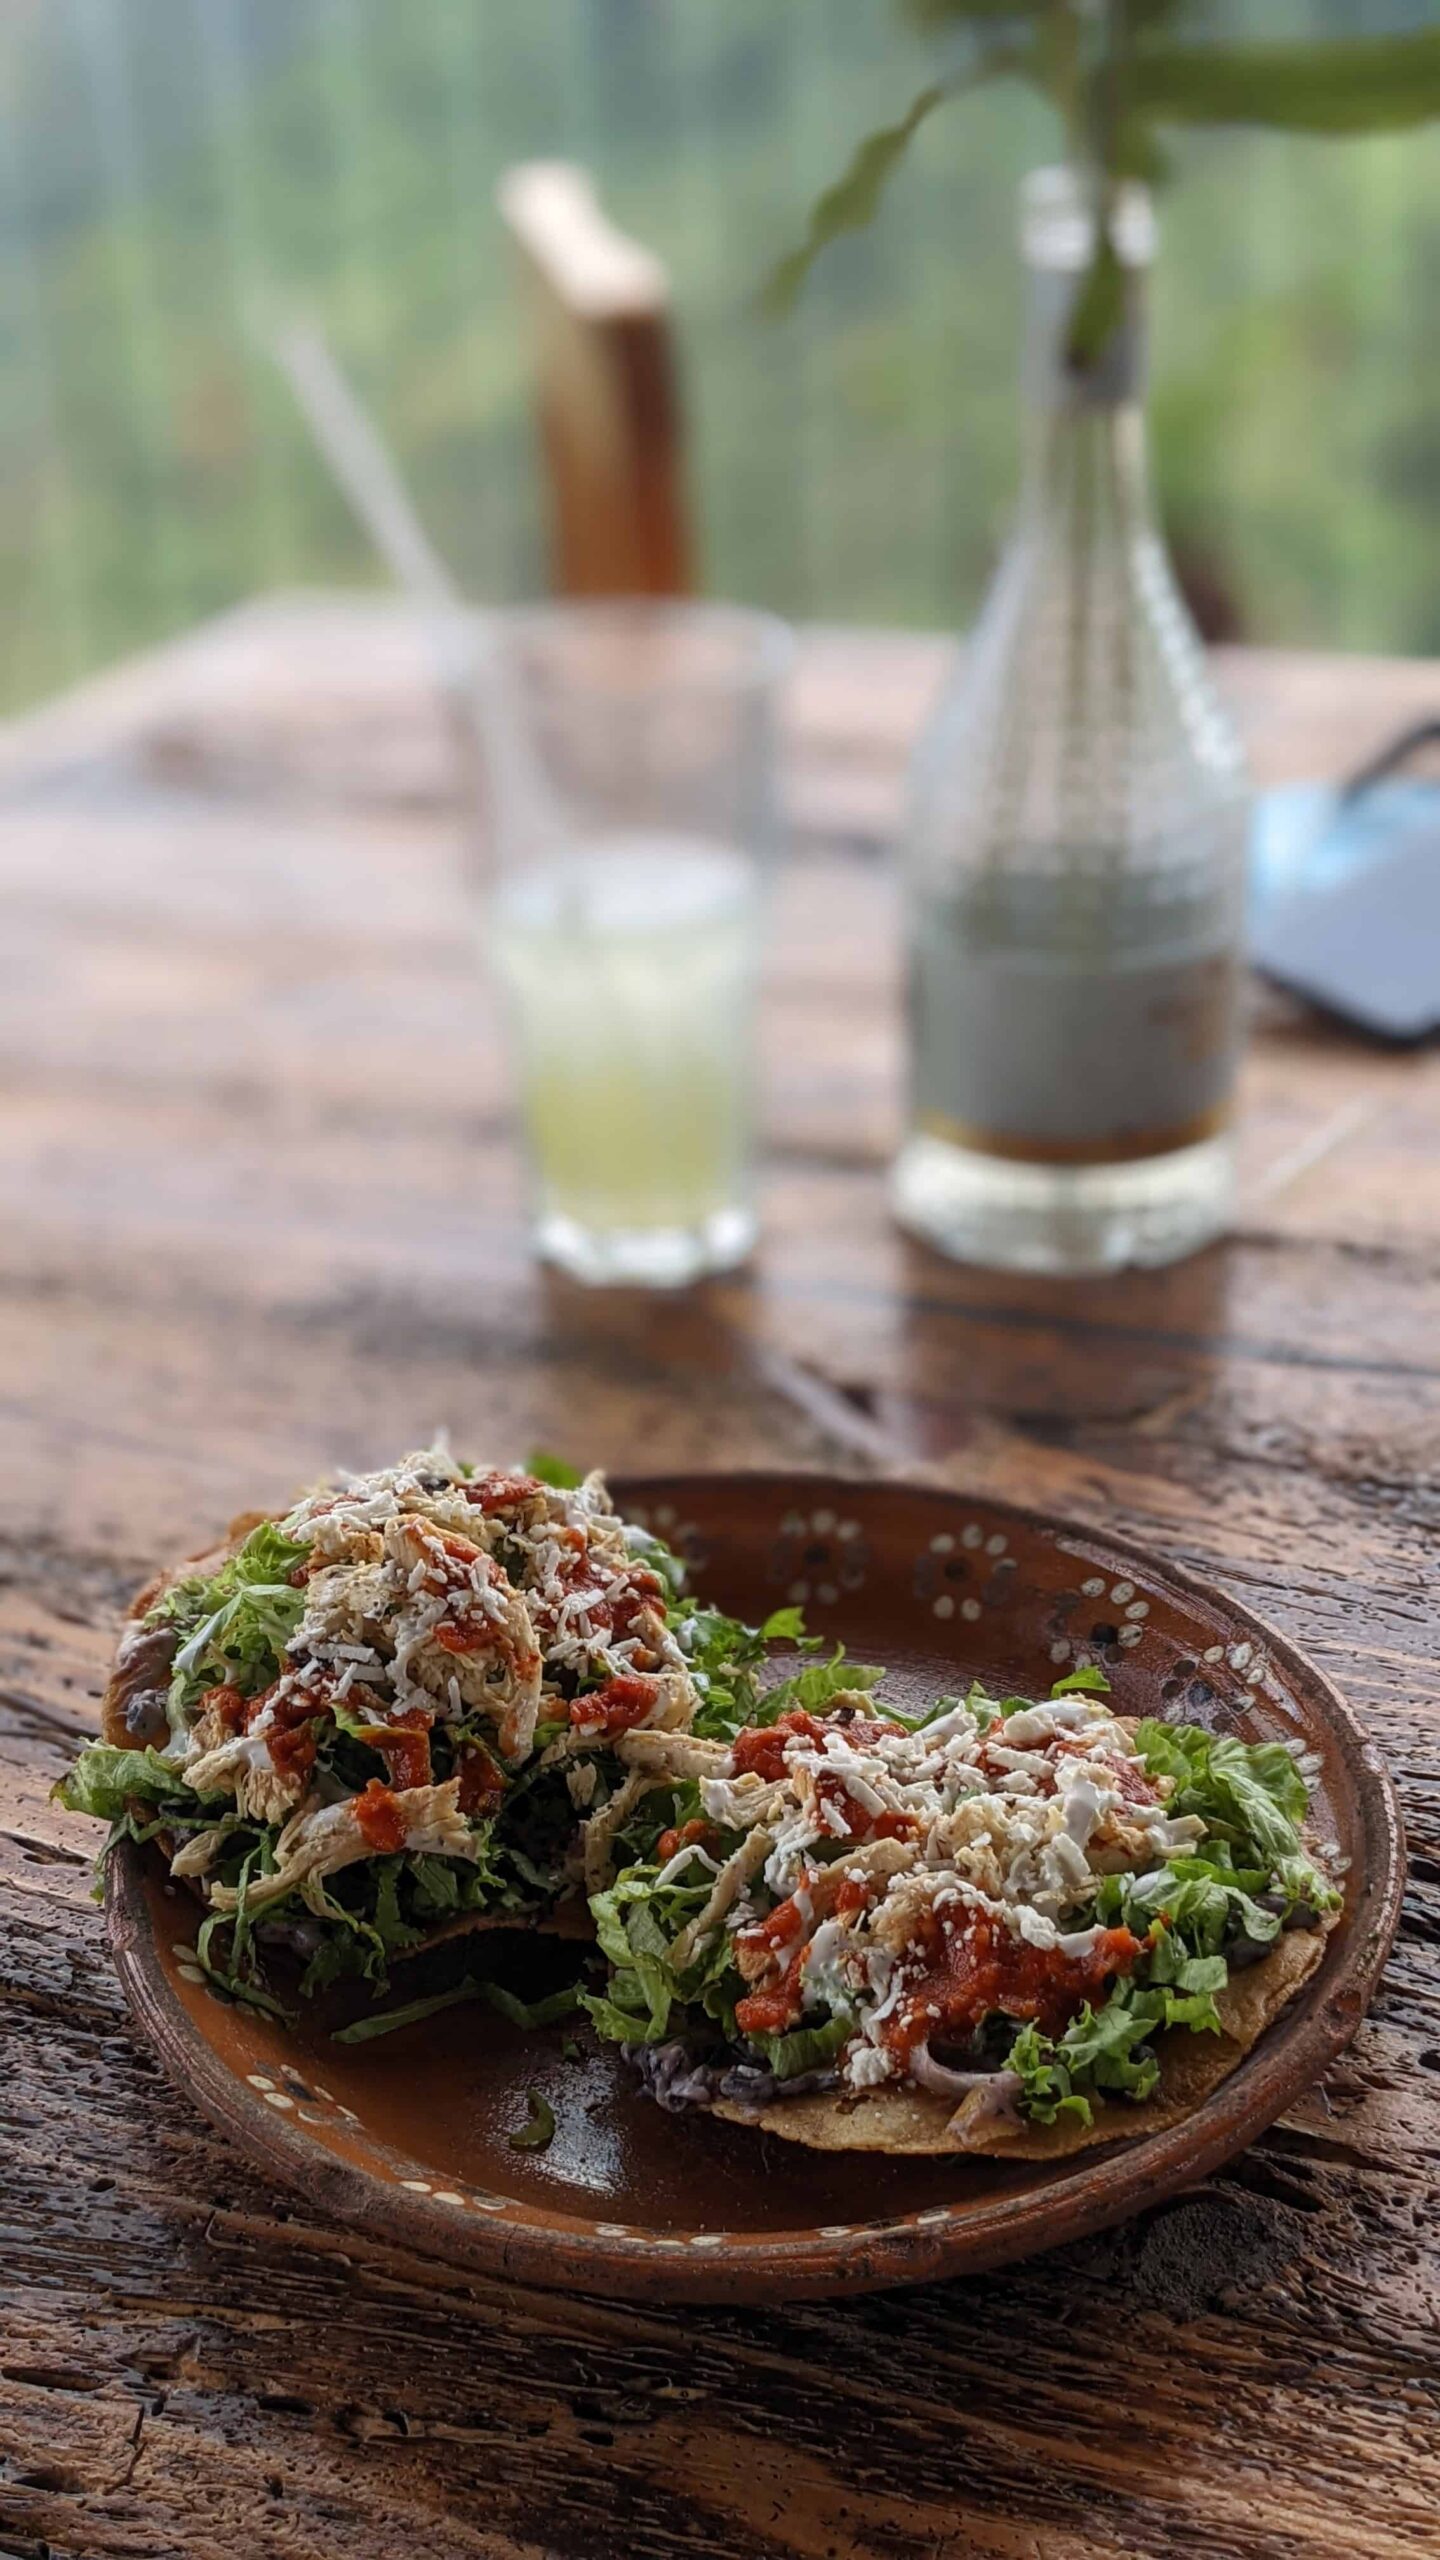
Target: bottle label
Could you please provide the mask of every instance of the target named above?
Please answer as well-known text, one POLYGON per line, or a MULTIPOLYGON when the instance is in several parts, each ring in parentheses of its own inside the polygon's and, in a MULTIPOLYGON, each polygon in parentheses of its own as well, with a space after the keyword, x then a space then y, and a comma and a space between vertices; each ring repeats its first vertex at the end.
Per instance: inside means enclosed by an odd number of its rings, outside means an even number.
POLYGON ((971 1150, 1043 1165, 1099 1165, 1167 1154, 1216 1134, 1228 1121, 1239 1048, 1240 966, 1233 950, 1139 966, 1048 965, 1000 951, 964 949, 953 936, 920 937, 911 956, 915 1120, 920 1129, 971 1150))

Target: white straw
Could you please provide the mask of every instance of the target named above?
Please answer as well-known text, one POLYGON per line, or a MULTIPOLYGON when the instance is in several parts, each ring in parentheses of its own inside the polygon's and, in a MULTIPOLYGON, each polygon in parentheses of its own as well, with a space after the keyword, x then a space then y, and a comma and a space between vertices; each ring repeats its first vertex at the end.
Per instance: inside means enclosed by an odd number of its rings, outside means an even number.
POLYGON ((294 319, 262 327, 263 341, 288 381, 323 456, 383 561, 416 608, 449 709, 465 771, 461 787, 473 788, 474 749, 480 744, 496 803, 530 835, 555 837, 556 823, 548 792, 530 756, 523 721, 509 712, 496 613, 467 606, 428 537, 397 465, 317 325, 294 319))

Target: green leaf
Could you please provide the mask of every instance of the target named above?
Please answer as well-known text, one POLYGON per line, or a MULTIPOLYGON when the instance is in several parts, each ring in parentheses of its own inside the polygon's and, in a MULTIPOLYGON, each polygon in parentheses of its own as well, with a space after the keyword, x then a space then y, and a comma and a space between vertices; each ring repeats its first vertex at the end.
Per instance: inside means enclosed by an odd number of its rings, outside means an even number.
POLYGON ((1056 1700, 1073 1693, 1086 1692, 1109 1694, 1111 1684, 1104 1672, 1098 1665, 1088 1665, 1073 1672, 1056 1681, 1051 1687, 1050 1698, 1056 1700))
POLYGON ((417 1944, 427 1934, 424 1929, 406 1920, 400 1908, 400 1881, 407 1862, 401 1855, 374 1859, 371 1870, 374 1888, 372 1923, 386 1952, 402 1951, 417 1944))
MULTIPOLYGON (((129 1801, 137 1797, 153 1804, 186 1796, 177 1768, 152 1748, 137 1750, 96 1742, 86 1747, 52 1791, 57 1800, 72 1811, 112 1822, 124 1819, 129 1801)), ((198 1811, 199 1799, 190 1796, 189 1811, 198 1811)))
POLYGON ((647 2006, 653 2040, 658 2040, 666 2033, 676 1994, 675 1978, 665 1958, 649 1954, 636 1954, 631 1971, 647 2006))
POLYGON ((807 2072, 825 2069, 854 2034, 854 2019, 839 2013, 821 2025, 796 2029, 782 2035, 757 2036, 749 2040, 778 2079, 788 2079, 807 2072))
POLYGON ((1218 1955, 1186 1958, 1179 1966, 1175 1985, 1183 1993, 1213 1995, 1224 1988, 1228 1980, 1228 1967, 1224 1956, 1218 1955))
POLYGON ((635 1901, 628 1907, 625 1923, 626 1934, 631 1957, 637 1960, 643 1956, 656 1958, 663 1961, 668 1957, 670 1941, 649 1902, 635 1901))
POLYGON ((428 2018, 446 2009, 472 2000, 481 1995, 484 1987, 466 1981, 452 1989, 419 1999, 393 2010, 364 2017, 334 2032, 332 2040, 344 2044, 356 2044, 370 2041, 428 2018))
POLYGON ((615 1964, 625 1966, 630 1963, 631 1949, 626 1926, 626 1913, 620 1899, 620 1890, 617 1885, 590 1897, 590 1910, 595 1923, 597 1939, 602 1952, 615 1964))
POLYGON ((768 1616, 759 1630, 761 1640, 765 1643, 788 1641, 796 1644, 807 1639, 803 1609, 793 1605, 779 1608, 768 1616))
POLYGON ((556 2132, 556 2120, 553 2110, 545 2099, 531 2087, 526 2093, 529 2112, 524 2126, 507 2137, 511 2148, 539 2151, 548 2147, 556 2132))
POLYGON ((693 1676, 711 1679, 737 1669, 745 1669, 764 1659, 767 1633, 716 1609, 700 1606, 686 1606, 675 1616, 675 1629, 693 1676))
POLYGON ((460 1875, 456 1864, 432 1853, 410 1854, 407 1862, 414 1884, 416 1905, 431 1919, 458 1911, 460 1907, 460 1875))
POLYGON ((1088 270, 1072 302, 1066 323, 1065 356, 1068 367, 1081 372, 1096 363, 1123 317, 1127 289, 1126 272, 1107 229, 1102 226, 1088 270))
POLYGON ((230 1682, 250 1696, 269 1684, 279 1673, 287 1643, 304 1615, 305 1593, 289 1577, 309 1554, 309 1544, 288 1537, 279 1523, 266 1520, 253 1529, 240 1549, 208 1580, 185 1581, 166 1594, 145 1622, 174 1624, 184 1639, 176 1653, 170 1696, 172 1719, 192 1707, 208 1687, 230 1682))
MULTIPOLYGON (((887 1707, 885 1713, 908 1732, 916 1733, 924 1730, 930 1725, 960 1706, 962 1702, 956 1694, 942 1694, 933 1701, 919 1717, 910 1717, 893 1707, 887 1707)), ((973 1691, 972 1697, 963 1703, 973 1711, 973 1691)))
POLYGON ((760 1697, 752 1721, 761 1725, 771 1724, 792 1710, 821 1714, 837 1696, 851 1691, 872 1692, 885 1676, 883 1667, 850 1661, 841 1644, 827 1662, 810 1664, 760 1697))
POLYGON ((762 289, 761 306, 772 318, 792 308, 800 288, 823 249, 842 233, 866 227, 873 219, 885 187, 921 124, 952 92, 952 82, 934 83, 920 92, 900 121, 871 133, 860 143, 843 175, 820 195, 811 212, 804 242, 777 263, 762 289))
POLYGON ((526 2003, 497 1982, 483 1982, 476 1986, 479 1997, 513 2024, 526 2029, 542 2027, 575 2013, 579 2009, 581 1996, 577 1986, 568 1985, 531 2003, 526 2003))
POLYGON ((1295 133, 1340 136, 1400 129, 1440 117, 1440 31, 1305 43, 1227 47, 1222 45, 1138 48, 1131 69, 1133 107, 1161 121, 1187 125, 1247 123, 1295 133))
POLYGON ((1270 1871, 1301 1852, 1300 1826, 1308 1800, 1307 1784, 1292 1754, 1280 1742, 1248 1745, 1231 1736, 1216 1737, 1199 1728, 1146 1719, 1138 1726, 1135 1739, 1148 1768, 1177 1780, 1170 1811, 1199 1815, 1216 1835, 1244 1852, 1243 1863, 1270 1871))
POLYGON ((605 2039, 626 2044, 654 2041, 648 2017, 633 2014, 616 2000, 593 1994, 581 1994, 581 2003, 597 2033, 605 2039))
POLYGON ((585 1480, 582 1472, 557 1455, 542 1448, 531 1452, 526 1462, 526 1472, 539 1481, 555 1489, 570 1490, 578 1488, 585 1480))

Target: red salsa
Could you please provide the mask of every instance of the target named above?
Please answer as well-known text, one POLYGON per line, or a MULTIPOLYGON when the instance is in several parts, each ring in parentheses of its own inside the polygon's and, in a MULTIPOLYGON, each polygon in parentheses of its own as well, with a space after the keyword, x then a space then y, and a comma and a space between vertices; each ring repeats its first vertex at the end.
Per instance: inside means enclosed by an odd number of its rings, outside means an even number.
POLYGON ((506 1782, 503 1773, 485 1746, 476 1743, 463 1749, 458 1762, 458 1808, 467 1815, 486 1815, 496 1810, 503 1797, 506 1782))
POLYGON ((457 1489, 465 1500, 487 1517, 523 1508, 545 1491, 540 1481, 532 1476, 493 1470, 478 1474, 462 1483, 457 1489))
POLYGON ((661 1833, 655 1845, 654 1856, 663 1865, 683 1847, 698 1844, 707 1848, 718 1846, 718 1837, 712 1825, 701 1819, 691 1819, 679 1828, 669 1827, 661 1833))
POLYGON ((250 1701, 233 1685, 228 1683, 212 1688, 203 1694, 200 1704, 202 1713, 212 1712, 218 1715, 223 1731, 233 1734, 246 1729, 253 1706, 258 1706, 260 1700, 250 1701))
POLYGON ((845 1724, 823 1722, 805 1710, 795 1710, 778 1719, 772 1726, 747 1728, 737 1736, 731 1750, 734 1775, 753 1772, 772 1782, 785 1775, 785 1744, 800 1738, 823 1744, 828 1734, 838 1732, 862 1749, 882 1735, 904 1730, 888 1720, 858 1717, 845 1724))
POLYGON ((430 1733, 433 1722, 433 1713, 419 1708, 413 1708, 392 1721, 365 1728, 355 1737, 385 1757, 390 1786, 399 1790, 428 1785, 431 1779, 430 1733))
POLYGON ((1048 2034, 1059 2034, 1087 2001, 1097 2004, 1113 1979, 1131 1971, 1142 1945, 1127 1928, 1100 1931, 1087 1955, 1075 1956, 1036 1947, 1014 1935, 1002 1918, 975 1906, 962 1903, 929 1914, 925 1933, 910 1954, 907 1987, 881 2030, 884 2045, 903 2065, 922 2042, 964 2043, 988 2016, 998 2013, 1020 2022, 1034 2021, 1048 2034))
POLYGON ((459 1622, 447 1620, 438 1624, 434 1630, 434 1639, 442 1649, 455 1656, 465 1656, 484 1649, 492 1632, 488 1622, 459 1622))
POLYGON ((407 1835, 405 1818, 394 1791, 377 1779, 372 1779, 362 1793, 352 1801, 354 1818, 369 1847, 377 1854, 392 1854, 404 1849, 407 1835))
POLYGON ((805 1920, 797 1897, 791 1897, 762 1919, 736 1933, 735 1946, 744 1970, 767 1968, 773 1976, 736 2004, 735 2016, 741 2031, 751 2035, 780 2034, 796 2022, 802 2011, 801 1973, 805 1949, 805 1920))
POLYGON ((660 1683, 653 1675, 633 1674, 614 1677, 601 1687, 577 1697, 570 1703, 569 1718, 572 1726, 610 1737, 639 1725, 653 1710, 660 1693, 660 1683))

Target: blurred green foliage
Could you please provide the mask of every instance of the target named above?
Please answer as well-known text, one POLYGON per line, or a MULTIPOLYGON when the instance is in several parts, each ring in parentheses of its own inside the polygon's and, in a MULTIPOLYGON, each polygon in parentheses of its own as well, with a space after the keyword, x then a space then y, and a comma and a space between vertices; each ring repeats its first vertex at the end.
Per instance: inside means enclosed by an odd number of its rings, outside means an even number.
POLYGON ((997 80, 1013 80, 1033 90, 1054 113, 1057 151, 1084 179, 1097 214, 1092 260, 1072 299, 1067 330, 1067 363, 1082 372, 1099 357, 1124 308, 1123 271, 1108 219, 1117 191, 1127 179, 1156 184, 1170 173, 1166 136, 1193 126, 1237 125, 1331 139, 1415 128, 1440 116, 1440 29, 1412 28, 1324 37, 1301 27, 1279 42, 1228 30, 1210 0, 898 0, 900 18, 937 43, 933 74, 902 118, 869 134, 812 206, 804 240, 774 267, 763 299, 772 312, 790 309, 816 260, 837 238, 868 226, 921 124, 940 107, 997 80))
MULTIPOLYGON (((443 548, 477 592, 513 597, 545 580, 522 335, 491 197, 501 167, 535 153, 584 158, 616 213, 671 264, 684 333, 698 511, 710 587, 811 616, 958 624, 976 601, 1013 491, 1018 296, 1014 238, 1017 179, 1056 145, 1044 107, 1012 86, 983 88, 920 122, 876 225, 831 247, 790 316, 763 321, 755 288, 863 134, 907 115, 918 55, 879 0, 329 0, 16 0, 0 38, 0 703, 18 704, 267 585, 374 580, 374 567, 249 336, 247 312, 273 286, 316 311, 382 417, 443 548)), ((1176 138, 1156 301, 1155 419, 1161 496, 1190 577, 1248 636, 1363 648, 1440 649, 1435 490, 1440 484, 1440 161, 1424 132, 1333 143, 1223 130, 1176 138)), ((1340 37, 1369 20, 1357 0, 1263 13, 1340 37)))

